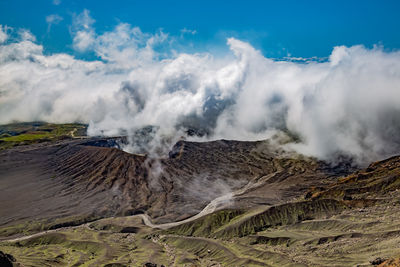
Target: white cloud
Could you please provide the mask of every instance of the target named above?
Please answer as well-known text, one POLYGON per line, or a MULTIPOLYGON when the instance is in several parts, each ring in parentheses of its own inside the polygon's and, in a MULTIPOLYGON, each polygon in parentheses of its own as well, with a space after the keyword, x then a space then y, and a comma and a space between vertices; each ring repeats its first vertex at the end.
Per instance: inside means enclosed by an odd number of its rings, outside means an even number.
POLYGON ((8 27, 6 26, 0 25, 0 44, 4 43, 8 38, 8 34, 7 33, 8 27))
POLYGON ((25 29, 20 29, 18 32, 19 36, 22 41, 30 41, 35 42, 36 40, 36 38, 29 30, 25 29))
POLYGON ((185 34, 193 35, 197 34, 197 31, 196 30, 192 30, 185 28, 184 28, 180 30, 182 38, 185 34))
POLYGON ((83 12, 78 15, 74 15, 73 22, 75 30, 92 30, 92 26, 95 22, 95 20, 90 16, 90 12, 86 9, 84 9, 83 12))
POLYGON ((95 32, 92 26, 95 21, 90 15, 89 11, 85 9, 81 14, 74 16, 73 21, 73 26, 72 30, 73 34, 73 45, 74 49, 80 52, 84 52, 92 48, 95 40, 95 32))
POLYGON ((61 0, 53 0, 53 4, 56 5, 60 5, 61 4, 61 0))
POLYGON ((75 35, 73 39, 73 45, 74 49, 80 52, 82 52, 86 51, 91 48, 95 40, 95 35, 93 31, 78 31, 75 35))
POLYGON ((60 23, 63 19, 62 17, 57 14, 52 14, 47 16, 46 17, 46 21, 48 25, 47 33, 48 32, 50 32, 52 25, 54 25, 60 23))
POLYGON ((118 68, 129 68, 151 62, 157 55, 154 50, 153 47, 166 41, 169 35, 161 31, 154 34, 143 33, 138 27, 132 27, 131 25, 124 23, 117 25, 113 31, 106 32, 101 35, 96 34, 92 25, 95 22, 91 18, 88 11, 86 10, 74 19, 73 43, 74 49, 81 52, 92 51, 103 60, 113 64, 118 65, 118 68))
POLYGON ((16 120, 25 121, 42 120, 54 122, 65 122, 78 121, 90 123, 89 133, 110 135, 128 133, 147 125, 159 126, 157 141, 163 136, 180 136, 184 127, 204 128, 211 133, 210 138, 252 140, 268 138, 275 133, 289 131, 299 136, 301 142, 287 146, 303 153, 325 159, 331 159, 340 154, 351 156, 361 162, 382 158, 400 152, 400 52, 386 52, 381 48, 367 49, 363 46, 335 47, 327 62, 312 62, 300 63, 268 59, 248 43, 232 38, 226 41, 232 52, 231 57, 219 58, 209 54, 177 54, 165 59, 158 59, 156 46, 169 40, 170 36, 161 32, 149 34, 127 24, 120 24, 114 30, 97 35, 92 28, 93 21, 86 12, 77 20, 74 30, 74 45, 80 50, 92 49, 103 61, 88 61, 78 60, 66 54, 44 55, 42 47, 28 34, 21 41, 0 45, 0 124, 16 120))

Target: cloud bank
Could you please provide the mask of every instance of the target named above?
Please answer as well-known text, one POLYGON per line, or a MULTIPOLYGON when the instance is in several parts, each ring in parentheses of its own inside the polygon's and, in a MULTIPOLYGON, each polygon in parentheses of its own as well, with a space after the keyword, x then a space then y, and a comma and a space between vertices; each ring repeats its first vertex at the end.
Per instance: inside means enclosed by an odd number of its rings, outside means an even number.
POLYGON ((207 138, 214 139, 220 138, 246 140, 266 139, 277 133, 289 133, 299 140, 286 146, 305 154, 328 160, 343 155, 354 158, 360 163, 384 158, 400 152, 400 52, 386 51, 381 47, 367 48, 360 46, 339 46, 334 48, 328 60, 321 62, 276 61, 265 57, 248 43, 232 38, 227 39, 229 55, 217 56, 207 53, 186 54, 164 49, 172 43, 173 37, 160 31, 154 34, 144 33, 137 27, 122 23, 118 25, 111 31, 97 34, 93 26, 94 21, 87 10, 76 17, 71 32, 73 36, 73 47, 79 52, 90 51, 99 57, 98 61, 79 60, 68 54, 44 55, 43 48, 28 31, 20 32, 20 37, 7 42, 7 26, 0 26, 0 123, 40 120, 59 123, 74 122, 90 123, 88 133, 92 135, 106 135, 131 134, 148 125, 156 126, 155 135, 175 140, 189 128, 207 133, 207 138))

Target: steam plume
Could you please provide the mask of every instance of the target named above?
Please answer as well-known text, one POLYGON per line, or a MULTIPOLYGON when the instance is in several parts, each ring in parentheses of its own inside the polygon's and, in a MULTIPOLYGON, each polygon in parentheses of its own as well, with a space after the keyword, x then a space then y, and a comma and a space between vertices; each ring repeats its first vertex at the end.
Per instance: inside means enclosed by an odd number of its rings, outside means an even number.
POLYGON ((25 31, 17 38, 6 38, 11 34, 6 26, 0 26, 0 124, 15 121, 34 121, 39 120, 61 123, 75 121, 89 124, 89 135, 105 135, 132 134, 139 129, 150 125, 155 127, 157 136, 169 136, 171 140, 184 133, 185 129, 194 128, 207 134, 208 139, 220 138, 246 140, 265 139, 276 133, 289 133, 298 137, 298 141, 287 146, 304 154, 328 160, 338 155, 347 155, 362 163, 400 153, 400 52, 386 51, 381 47, 367 48, 360 46, 347 47, 343 46, 335 47, 327 61, 299 63, 273 60, 265 57, 248 43, 232 38, 227 39, 231 54, 217 56, 206 53, 190 54, 164 50, 175 39, 162 32, 149 34, 127 24, 120 24, 112 31, 98 35, 93 27, 93 20, 87 11, 77 17, 73 34, 74 46, 78 51, 91 50, 102 60, 94 61, 79 60, 67 54, 44 55, 42 47, 29 32, 25 31))

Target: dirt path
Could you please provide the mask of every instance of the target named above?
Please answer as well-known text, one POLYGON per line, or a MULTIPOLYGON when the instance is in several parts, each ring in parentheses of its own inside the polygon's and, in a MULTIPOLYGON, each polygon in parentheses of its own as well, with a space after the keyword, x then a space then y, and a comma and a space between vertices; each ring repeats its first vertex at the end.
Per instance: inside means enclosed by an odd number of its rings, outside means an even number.
POLYGON ((90 229, 89 225, 92 223, 97 221, 98 220, 94 221, 76 226, 63 227, 55 229, 49 230, 44 231, 29 235, 19 237, 15 238, 0 240, 0 242, 6 242, 4 241, 10 242, 14 242, 21 241, 35 237, 41 236, 47 234, 63 231, 71 229, 86 227, 86 228, 90 229))
MULTIPOLYGON (((210 202, 202 211, 195 215, 191 217, 184 220, 175 222, 160 224, 153 224, 150 217, 146 214, 141 214, 129 216, 126 217, 133 218, 138 217, 142 219, 144 224, 149 227, 159 229, 166 229, 186 223, 197 219, 201 217, 209 214, 213 212, 218 208, 222 207, 230 201, 233 195, 234 194, 230 193, 217 198, 210 202)), ((6 241, 10 242, 14 242, 21 241, 31 238, 36 237, 47 234, 82 227, 86 227, 90 230, 89 225, 92 223, 102 220, 101 219, 94 221, 76 226, 65 227, 59 228, 52 230, 48 230, 41 232, 25 236, 14 238, 1 240, 0 242, 6 241)))
MULTIPOLYGON (((243 194, 248 191, 260 185, 261 181, 259 181, 256 183, 249 182, 246 186, 234 192, 229 193, 214 199, 201 211, 197 214, 184 220, 173 222, 161 224, 156 224, 152 223, 151 218, 146 214, 142 214, 127 216, 127 218, 132 218, 137 217, 142 219, 144 224, 149 227, 156 229, 166 229, 184 224, 195 220, 199 218, 212 213, 216 210, 229 206, 233 200, 234 197, 243 194)), ((0 242, 8 241, 9 242, 15 242, 25 240, 34 237, 36 237, 47 234, 82 227, 86 227, 90 229, 89 225, 102 219, 76 226, 65 227, 59 228, 52 230, 48 230, 41 232, 25 236, 20 237, 1 240, 0 242)))
POLYGON ((241 195, 253 189, 258 187, 264 183, 266 179, 268 179, 276 173, 262 177, 260 177, 256 183, 250 182, 242 188, 234 192, 229 193, 214 199, 200 212, 197 214, 184 220, 179 221, 175 222, 160 224, 153 224, 150 217, 146 214, 133 215, 136 216, 141 217, 145 225, 151 227, 151 228, 166 229, 190 222, 207 215, 212 213, 218 209, 221 209, 230 205, 234 201, 234 197, 241 195))
POLYGON ((75 138, 75 133, 76 133, 78 129, 76 128, 75 128, 71 131, 70 132, 71 137, 75 138))

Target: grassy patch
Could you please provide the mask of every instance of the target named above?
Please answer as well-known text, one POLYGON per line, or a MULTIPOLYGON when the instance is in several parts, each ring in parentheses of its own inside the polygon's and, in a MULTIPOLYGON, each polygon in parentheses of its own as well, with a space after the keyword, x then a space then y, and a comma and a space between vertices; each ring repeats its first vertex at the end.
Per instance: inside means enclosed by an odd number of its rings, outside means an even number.
POLYGON ((0 125, 0 149, 7 149, 16 146, 37 143, 49 141, 58 140, 65 138, 72 138, 86 135, 87 125, 74 123, 62 124, 53 124, 41 122, 32 122, 28 123, 16 123, 4 125, 0 125))
POLYGON ((84 215, 79 216, 73 216, 43 220, 29 221, 23 223, 11 225, 11 226, 0 227, 0 236, 5 237, 19 234, 28 235, 38 232, 48 230, 57 229, 63 227, 75 226, 83 224, 100 218, 98 216, 84 215))

